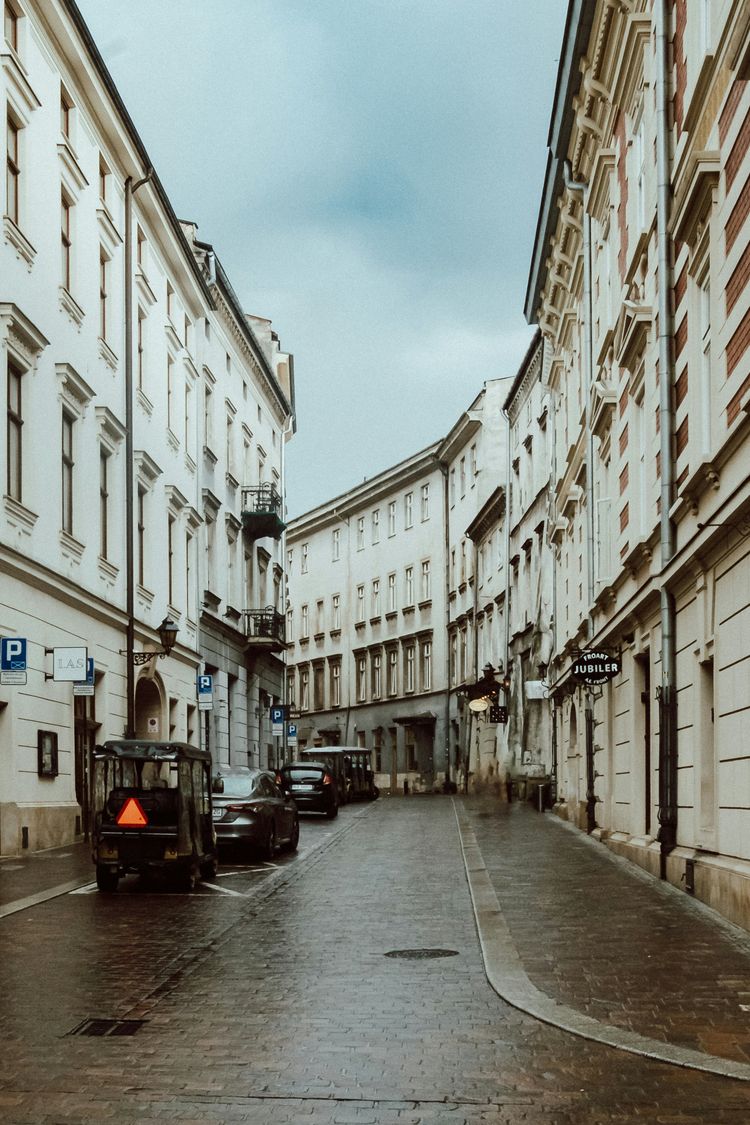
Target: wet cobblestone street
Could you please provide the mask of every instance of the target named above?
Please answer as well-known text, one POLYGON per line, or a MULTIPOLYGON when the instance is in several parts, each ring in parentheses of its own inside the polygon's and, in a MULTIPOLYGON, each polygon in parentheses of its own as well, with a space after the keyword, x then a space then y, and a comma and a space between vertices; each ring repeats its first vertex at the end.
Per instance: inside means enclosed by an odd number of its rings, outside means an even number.
MULTIPOLYGON (((750 1121, 750 1084, 623 1053, 541 1023, 504 1003, 487 983, 467 884, 453 801, 438 797, 387 801, 346 809, 328 837, 319 823, 303 822, 303 854, 276 867, 249 897, 242 873, 225 878, 228 894, 66 894, 0 920, 3 1064, 0 1080, 0 1121, 12 1123, 268 1122, 349 1123, 542 1123, 556 1125, 632 1122, 738 1124, 750 1121), (135 1035, 94 1037, 69 1034, 84 1018, 102 1018, 145 1020, 135 1035), (457 950, 457 955, 429 960, 386 957, 387 952, 415 949, 457 950)), ((478 838, 487 864, 509 876, 503 911, 520 908, 502 852, 515 855, 511 821, 499 828, 484 817, 489 830, 478 838)), ((526 852, 529 871, 516 871, 519 885, 537 877, 535 854, 549 865, 550 833, 568 831, 523 817, 518 820, 518 846, 526 852)), ((532 898, 514 925, 546 934, 551 949, 561 944, 563 972, 567 953, 540 896, 536 924, 532 898)), ((740 949, 735 969, 742 974, 748 963, 740 949)), ((586 973, 588 996, 595 987, 593 968, 586 973)), ((652 966, 648 987, 659 984, 652 966)), ((572 988, 568 1003, 581 998, 572 988)))

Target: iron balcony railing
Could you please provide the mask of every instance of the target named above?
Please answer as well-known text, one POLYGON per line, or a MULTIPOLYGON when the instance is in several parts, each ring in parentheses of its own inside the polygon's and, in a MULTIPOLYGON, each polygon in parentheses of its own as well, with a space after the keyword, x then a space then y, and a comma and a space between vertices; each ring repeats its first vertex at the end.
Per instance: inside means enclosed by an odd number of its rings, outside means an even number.
POLYGON ((245 634, 249 641, 266 643, 271 642, 271 646, 278 645, 283 647, 285 643, 285 617, 270 606, 263 609, 252 609, 243 611, 245 634))
POLYGON ((286 526, 282 518, 283 498, 274 484, 267 483, 258 486, 243 488, 241 496, 242 502, 242 519, 244 530, 253 538, 260 538, 268 536, 278 539, 286 526))

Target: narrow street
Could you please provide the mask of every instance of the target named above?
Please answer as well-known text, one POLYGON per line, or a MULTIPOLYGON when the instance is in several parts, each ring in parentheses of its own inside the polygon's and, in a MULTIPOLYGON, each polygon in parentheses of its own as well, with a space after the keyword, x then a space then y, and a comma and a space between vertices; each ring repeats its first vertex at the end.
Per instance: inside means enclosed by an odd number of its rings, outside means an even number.
MULTIPOLYGON (((0 918, 3 1066, 0 1082, 0 1121, 11 1123, 157 1122, 472 1123, 746 1122, 750 1117, 750 1081, 677 1066, 591 1041, 543 1022, 505 1003, 488 984, 464 863, 464 850, 473 883, 486 870, 530 986, 558 1002, 559 1011, 592 1012, 620 1030, 698 1048, 710 1067, 724 1058, 742 1074, 750 1051, 739 991, 749 979, 750 941, 688 900, 637 875, 564 826, 526 810, 459 798, 421 797, 346 807, 336 822, 304 818, 299 855, 265 865, 224 864, 214 886, 183 897, 126 883, 116 896, 97 894, 87 885, 0 918), (606 910, 614 895, 658 943, 665 929, 682 934, 686 944, 705 942, 686 972, 655 965, 645 982, 652 1002, 621 1004, 647 954, 635 930, 604 940, 606 910), (144 1021, 105 1035, 70 1034, 91 1019, 144 1021), (710 997, 710 1041, 684 1038, 691 1013, 699 1015, 710 997), (568 882, 564 896, 553 891, 564 865, 568 882), (580 899, 596 887, 587 921, 580 899), (598 990, 600 1010, 588 1000, 598 990), (590 941, 581 938, 588 920, 590 941)), ((479 914, 486 940, 493 911, 479 914)), ((493 957, 491 933, 484 954, 493 957)))

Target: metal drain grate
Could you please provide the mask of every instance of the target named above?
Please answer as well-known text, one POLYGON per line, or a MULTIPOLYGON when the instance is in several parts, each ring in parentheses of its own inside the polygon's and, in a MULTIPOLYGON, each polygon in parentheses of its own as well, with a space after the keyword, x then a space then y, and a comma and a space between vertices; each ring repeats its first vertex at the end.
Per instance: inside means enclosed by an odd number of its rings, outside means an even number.
POLYGON ((384 956, 392 958, 412 960, 427 959, 434 959, 454 956, 458 955, 458 950, 427 948, 418 948, 414 949, 394 950, 384 954, 384 956))
POLYGON ((67 1034, 73 1036, 131 1036, 137 1033, 146 1021, 140 1020, 93 1018, 87 1018, 67 1034))

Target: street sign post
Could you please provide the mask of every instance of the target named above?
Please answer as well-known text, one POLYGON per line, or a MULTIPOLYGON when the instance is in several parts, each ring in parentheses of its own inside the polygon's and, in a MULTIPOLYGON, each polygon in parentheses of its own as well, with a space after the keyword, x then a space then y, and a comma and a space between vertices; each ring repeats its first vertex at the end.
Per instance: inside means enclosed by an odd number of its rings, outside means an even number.
POLYGON ((213 706, 213 677, 209 674, 197 675, 196 687, 199 711, 207 710, 211 710, 213 706))
POLYGON ((25 685, 27 681, 27 642, 25 638, 12 637, 0 638, 0 685, 25 685))
POLYGON ((287 744, 289 748, 297 748, 297 724, 289 722, 287 726, 287 744))
POLYGON ((82 646, 64 646, 45 651, 53 653, 53 671, 51 676, 47 675, 47 679, 51 678, 56 682, 66 682, 79 683, 86 680, 88 656, 87 648, 82 646))
POLYGON ((284 731, 285 709, 282 705, 275 705, 270 707, 270 716, 272 727, 272 736, 279 737, 283 736, 284 731))
POLYGON ((94 663, 94 658, 88 658, 87 663, 87 672, 85 681, 73 683, 73 696, 93 696, 95 692, 94 663))

